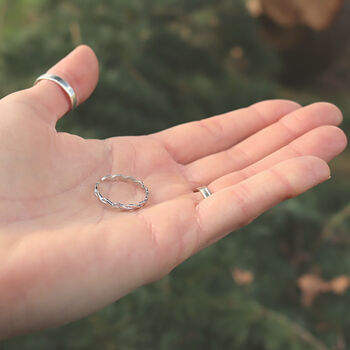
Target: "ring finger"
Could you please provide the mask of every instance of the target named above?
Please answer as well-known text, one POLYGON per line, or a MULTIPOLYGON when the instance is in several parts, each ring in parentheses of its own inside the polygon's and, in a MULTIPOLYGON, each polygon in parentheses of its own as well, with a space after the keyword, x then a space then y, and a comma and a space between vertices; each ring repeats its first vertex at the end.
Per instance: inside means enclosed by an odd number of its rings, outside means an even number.
POLYGON ((265 170, 270 168, 283 161, 293 158, 303 156, 315 156, 322 159, 327 162, 343 151, 347 144, 346 137, 342 130, 333 126, 322 126, 311 131, 303 135, 284 147, 255 163, 241 170, 223 176, 215 180, 208 186, 213 193, 214 193, 222 189, 236 184, 265 170))

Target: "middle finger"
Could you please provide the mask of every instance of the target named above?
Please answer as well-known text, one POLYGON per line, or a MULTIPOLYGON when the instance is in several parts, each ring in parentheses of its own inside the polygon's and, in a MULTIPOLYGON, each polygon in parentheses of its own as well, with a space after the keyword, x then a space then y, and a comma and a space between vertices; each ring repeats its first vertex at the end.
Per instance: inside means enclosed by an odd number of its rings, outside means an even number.
POLYGON ((313 129, 323 125, 339 125, 342 121, 342 115, 339 109, 335 106, 331 104, 322 102, 313 104, 297 110, 287 115, 275 123, 263 129, 232 147, 223 151, 207 156, 188 164, 185 169, 188 180, 196 186, 207 184, 218 178, 230 173, 244 168, 256 162, 288 144, 295 139, 313 129))

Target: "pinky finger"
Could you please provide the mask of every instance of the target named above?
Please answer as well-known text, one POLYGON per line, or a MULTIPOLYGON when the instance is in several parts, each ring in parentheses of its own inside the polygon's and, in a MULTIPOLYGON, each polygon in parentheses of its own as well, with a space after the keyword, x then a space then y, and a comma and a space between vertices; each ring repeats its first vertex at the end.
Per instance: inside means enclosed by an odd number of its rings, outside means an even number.
POLYGON ((249 223, 258 216, 277 204, 285 200, 296 196, 330 178, 330 171, 326 162, 319 158, 312 156, 305 156, 287 160, 257 174, 239 183, 219 191, 208 198, 200 202, 197 207, 197 221, 200 226, 201 232, 201 241, 198 248, 201 249, 213 243, 229 233, 249 223))

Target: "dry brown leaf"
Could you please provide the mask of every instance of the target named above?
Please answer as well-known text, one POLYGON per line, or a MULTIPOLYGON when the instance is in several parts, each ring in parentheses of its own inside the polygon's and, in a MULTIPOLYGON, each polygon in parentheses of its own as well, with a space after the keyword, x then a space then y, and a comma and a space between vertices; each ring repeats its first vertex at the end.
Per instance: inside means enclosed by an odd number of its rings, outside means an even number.
POLYGON ((315 298, 320 294, 332 291, 337 294, 342 294, 349 288, 350 284, 350 278, 344 275, 337 277, 329 281, 322 280, 319 276, 312 274, 305 274, 298 279, 298 285, 301 290, 302 294, 302 301, 303 305, 307 307, 311 306, 315 298))
POLYGON ((248 9, 252 15, 257 15, 257 13, 263 13, 274 21, 274 22, 283 27, 290 28, 305 25, 315 30, 323 30, 329 27, 332 22, 341 8, 344 0, 262 0, 246 0, 248 9))
POLYGON ((230 50, 230 54, 232 58, 236 59, 240 59, 242 58, 244 54, 243 49, 239 46, 235 46, 230 50))
POLYGON ((342 294, 349 288, 350 284, 350 278, 347 276, 343 275, 333 279, 330 283, 331 285, 331 289, 334 293, 338 294, 342 294))
POLYGON ((317 330, 322 331, 329 331, 330 327, 331 328, 329 324, 325 322, 320 322, 315 325, 317 330))
POLYGON ((260 16, 262 13, 262 7, 261 0, 246 0, 246 6, 248 10, 251 15, 251 16, 256 17, 260 16))
POLYGON ((233 278, 238 285, 248 285, 252 283, 254 279, 255 276, 254 275, 251 271, 240 269, 236 267, 236 268, 233 269, 232 274, 233 278))
POLYGON ((301 276, 298 281, 298 285, 302 292, 302 301, 303 305, 308 307, 311 306, 315 298, 321 293, 327 292, 329 290, 329 286, 327 282, 324 281, 319 277, 315 275, 310 274, 306 274, 302 276, 301 276))

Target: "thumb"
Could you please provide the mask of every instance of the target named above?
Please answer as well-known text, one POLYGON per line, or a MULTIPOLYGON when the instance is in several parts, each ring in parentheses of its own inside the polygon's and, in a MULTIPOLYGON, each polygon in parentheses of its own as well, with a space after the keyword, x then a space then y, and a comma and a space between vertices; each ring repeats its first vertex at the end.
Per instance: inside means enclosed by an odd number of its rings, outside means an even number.
MULTIPOLYGON (((75 49, 51 68, 47 72, 47 73, 56 75, 65 80, 74 90, 77 97, 77 106, 85 101, 92 93, 98 81, 98 61, 96 56, 92 49, 84 44, 75 49)), ((6 98, 23 102, 36 112, 39 118, 43 119, 51 124, 55 125, 58 119, 67 113, 71 108, 71 103, 69 98, 65 91, 55 82, 47 80, 41 80, 36 84, 30 88, 13 93, 6 98)))

